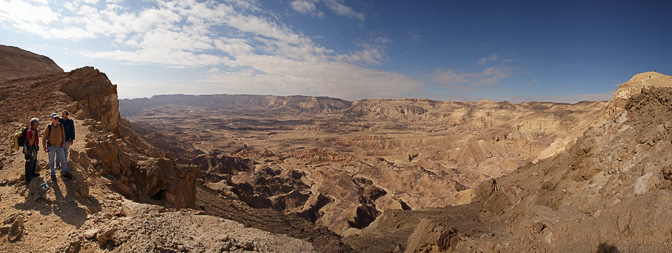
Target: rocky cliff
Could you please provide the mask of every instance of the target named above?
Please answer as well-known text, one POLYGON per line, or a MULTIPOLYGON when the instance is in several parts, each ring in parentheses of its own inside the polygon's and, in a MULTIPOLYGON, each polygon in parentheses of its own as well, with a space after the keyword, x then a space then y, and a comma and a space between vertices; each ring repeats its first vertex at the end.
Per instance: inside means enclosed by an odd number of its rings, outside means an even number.
POLYGON ((34 76, 38 76, 48 74, 53 74, 62 73, 63 71, 57 64, 48 57, 40 55, 15 47, 0 45, 0 66, 0 83, 10 80, 15 79, 34 76))
MULTIPOLYGON (((535 164, 523 166, 504 176, 486 181, 474 189, 474 203, 460 206, 414 211, 387 211, 356 237, 349 237, 350 244, 360 251, 373 251, 392 250, 401 246, 407 251, 566 251, 612 252, 633 251, 666 251, 669 247, 671 190, 669 150, 672 144, 670 120, 672 109, 672 89, 648 86, 626 96, 619 92, 612 103, 622 106, 622 110, 599 126, 590 129, 567 151, 535 164)), ((631 82, 627 82, 621 90, 627 89, 631 82)), ((671 78, 660 75, 660 80, 671 78)))
POLYGON ((196 170, 187 166, 177 166, 169 160, 161 158, 159 153, 150 146, 143 142, 133 133, 128 124, 120 121, 116 88, 103 73, 91 67, 85 67, 68 73, 20 79, 3 83, 2 96, 7 98, 2 101, 5 108, 12 108, 7 112, 18 112, 3 115, 3 130, 9 133, 25 123, 32 117, 42 118, 43 124, 47 125, 49 112, 59 112, 67 108, 77 122, 79 128, 87 131, 80 131, 78 141, 85 145, 82 149, 73 148, 70 155, 75 162, 71 166, 81 173, 81 178, 89 178, 91 173, 111 179, 106 183, 125 193, 129 198, 142 201, 147 201, 152 199, 166 201, 166 204, 179 208, 194 206, 194 183, 196 170), (24 95, 27 86, 33 95, 24 95))

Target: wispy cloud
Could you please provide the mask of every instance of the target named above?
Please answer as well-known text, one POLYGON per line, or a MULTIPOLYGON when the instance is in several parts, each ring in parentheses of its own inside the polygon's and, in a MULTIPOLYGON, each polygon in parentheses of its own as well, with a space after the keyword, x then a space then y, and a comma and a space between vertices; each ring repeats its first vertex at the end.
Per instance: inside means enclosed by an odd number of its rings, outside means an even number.
POLYGON ((317 10, 317 8, 315 4, 317 1, 311 0, 295 0, 290 3, 291 8, 296 11, 303 14, 307 14, 319 17, 321 17, 325 14, 322 12, 317 10))
POLYGON ((539 82, 539 80, 538 80, 534 79, 536 80, 531 80, 525 83, 526 86, 532 86, 539 82))
POLYGON ((350 7, 344 4, 343 4, 341 0, 323 0, 326 6, 335 13, 340 15, 358 19, 358 20, 363 21, 365 20, 365 17, 363 13, 357 12, 355 11, 350 7))
POLYGON ((420 30, 415 28, 412 28, 408 33, 408 34, 412 40, 416 41, 420 41, 422 39, 422 35, 420 34, 420 30))
POLYGON ((501 79, 510 78, 516 69, 512 67, 500 66, 502 67, 492 67, 484 69, 480 72, 460 72, 454 69, 448 69, 446 70, 438 69, 428 75, 429 79, 434 82, 442 84, 448 88, 459 88, 465 90, 472 89, 480 86, 497 84, 501 79))
POLYGON ((498 55, 497 54, 493 54, 487 57, 482 57, 477 63, 477 65, 479 65, 483 66, 489 63, 491 63, 497 61, 498 57, 498 55))
POLYGON ((294 0, 289 4, 294 10, 300 13, 320 17, 324 16, 324 12, 318 10, 316 4, 321 3, 328 9, 334 13, 338 15, 356 19, 361 21, 365 21, 365 17, 364 13, 359 12, 355 11, 352 7, 346 5, 340 0, 294 0))

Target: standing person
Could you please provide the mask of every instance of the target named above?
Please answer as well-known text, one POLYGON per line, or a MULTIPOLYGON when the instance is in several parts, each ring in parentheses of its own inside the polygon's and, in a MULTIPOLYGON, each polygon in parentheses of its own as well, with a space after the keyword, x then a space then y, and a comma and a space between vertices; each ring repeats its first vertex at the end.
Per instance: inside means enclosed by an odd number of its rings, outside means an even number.
POLYGON ((61 164, 62 176, 67 179, 72 179, 67 169, 67 165, 64 152, 65 132, 62 125, 59 122, 59 116, 56 112, 51 115, 52 121, 45 130, 45 135, 43 139, 43 146, 46 152, 48 152, 50 170, 52 180, 56 180, 55 179, 54 159, 56 155, 61 164))
MULTIPOLYGON (((65 133, 64 150, 65 158, 65 162, 67 163, 70 146, 72 145, 75 139, 75 132, 74 121, 71 119, 69 119, 69 112, 66 110, 64 110, 61 115, 61 120, 60 118, 59 122, 63 127, 63 129, 65 133)), ((56 157, 56 166, 60 168, 60 161, 58 157, 56 157)))
POLYGON ((39 123, 39 119, 33 117, 30 121, 30 128, 26 132, 26 142, 24 145, 25 163, 25 176, 26 186, 30 183, 32 179, 39 176, 39 174, 35 172, 37 165, 37 156, 39 149, 39 135, 38 131, 39 123))

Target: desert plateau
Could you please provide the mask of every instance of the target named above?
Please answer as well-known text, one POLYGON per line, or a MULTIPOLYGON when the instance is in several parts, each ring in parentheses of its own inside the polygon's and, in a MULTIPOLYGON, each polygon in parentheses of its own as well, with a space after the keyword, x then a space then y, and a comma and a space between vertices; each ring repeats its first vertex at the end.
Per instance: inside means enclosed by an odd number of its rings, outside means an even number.
POLYGON ((226 251, 293 252, 664 252, 672 246, 672 161, 669 154, 672 142, 672 77, 654 71, 636 74, 618 87, 611 101, 585 101, 574 103, 484 101, 459 102, 424 99, 367 99, 352 101, 328 97, 251 95, 161 95, 138 99, 118 99, 117 88, 103 71, 89 66, 65 72, 49 58, 14 47, 0 46, 0 141, 0 252, 221 252, 226 251), (70 149, 68 165, 74 179, 50 178, 46 152, 39 152, 38 177, 25 184, 23 153, 13 148, 13 135, 34 116, 47 123, 51 112, 71 111, 78 137, 70 149))

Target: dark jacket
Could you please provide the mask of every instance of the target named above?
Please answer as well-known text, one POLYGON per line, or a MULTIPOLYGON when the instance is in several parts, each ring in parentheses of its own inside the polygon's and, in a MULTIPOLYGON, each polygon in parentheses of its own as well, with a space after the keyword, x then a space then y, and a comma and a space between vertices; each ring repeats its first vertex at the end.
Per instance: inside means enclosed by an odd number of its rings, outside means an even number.
POLYGON ((68 118, 67 120, 61 119, 59 119, 59 121, 63 127, 65 132, 65 141, 71 141, 75 140, 75 129, 74 122, 72 119, 68 118))

